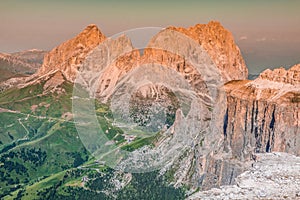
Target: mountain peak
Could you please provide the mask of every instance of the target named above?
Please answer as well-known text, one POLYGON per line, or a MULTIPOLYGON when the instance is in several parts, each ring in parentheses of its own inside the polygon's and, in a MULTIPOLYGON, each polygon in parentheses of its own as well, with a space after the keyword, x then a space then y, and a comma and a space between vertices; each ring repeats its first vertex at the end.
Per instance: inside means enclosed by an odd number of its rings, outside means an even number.
POLYGON ((98 29, 97 25, 95 24, 90 24, 84 29, 91 29, 95 28, 98 29))
POLYGON ((89 35, 89 33, 93 33, 100 36, 103 35, 100 30, 96 24, 91 24, 87 26, 78 36, 83 35, 89 35))
POLYGON ((224 29, 224 28, 220 22, 218 21, 210 21, 206 24, 197 24, 189 28, 190 29, 200 28, 207 27, 213 27, 217 28, 216 27, 224 29))
MULTIPOLYGON (((198 24, 189 28, 173 27, 168 27, 168 29, 180 32, 191 38, 201 45, 207 52, 221 72, 224 81, 246 79, 248 76, 248 72, 239 49, 234 42, 232 34, 221 25, 220 22, 212 21, 207 24, 198 24)), ((101 33, 96 24, 90 24, 80 33, 72 39, 67 41, 50 51, 45 57, 43 65, 39 71, 39 75, 45 74, 51 71, 61 70, 66 79, 72 82, 75 80, 79 66, 85 59, 89 52, 90 52, 97 46, 107 38, 101 33)), ((124 38, 120 41, 120 45, 132 43, 127 41, 125 36, 124 38)))
POLYGON ((77 71, 77 67, 81 64, 89 52, 97 46, 107 38, 101 32, 95 24, 89 24, 83 31, 73 38, 63 43, 52 50, 47 54, 46 54, 43 65, 38 72, 38 74, 45 74, 51 71, 58 70, 62 71, 63 75, 67 78, 67 80, 73 81, 75 79, 77 71))
POLYGON ((225 82, 232 80, 242 80, 247 79, 248 75, 248 70, 244 61, 241 54, 240 50, 235 43, 234 39, 231 33, 221 25, 221 23, 217 21, 211 21, 207 24, 197 24, 188 28, 176 27, 171 26, 166 29, 168 29, 177 31, 184 34, 193 39, 197 42, 205 49, 221 72, 222 72, 222 76, 225 82))
POLYGON ((69 40, 66 42, 64 43, 67 43, 72 44, 70 43, 80 44, 80 43, 85 46, 94 46, 95 44, 97 45, 99 44, 107 38, 104 35, 97 26, 98 25, 92 24, 90 24, 81 32, 75 37, 73 39, 69 40))

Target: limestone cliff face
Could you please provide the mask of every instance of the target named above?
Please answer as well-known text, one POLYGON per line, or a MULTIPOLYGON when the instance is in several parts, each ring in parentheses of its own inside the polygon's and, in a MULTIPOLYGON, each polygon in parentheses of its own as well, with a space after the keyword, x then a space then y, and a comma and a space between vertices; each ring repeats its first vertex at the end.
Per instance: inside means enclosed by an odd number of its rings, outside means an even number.
POLYGON ((175 30, 185 34, 195 40, 205 49, 221 72, 222 72, 223 78, 225 82, 232 80, 242 80, 247 79, 248 75, 248 70, 246 66, 240 51, 238 47, 235 43, 232 34, 227 30, 218 22, 213 21, 206 24, 198 24, 192 27, 186 28, 169 27, 169 29, 175 30))
MULTIPOLYGON (((218 187, 222 185, 234 184, 238 175, 247 169, 255 159, 255 153, 273 152, 277 151, 290 153, 296 155, 300 155, 300 103, 299 64, 287 70, 281 69, 267 70, 261 74, 258 78, 252 81, 248 80, 231 81, 226 84, 224 88, 226 92, 227 102, 223 102, 226 109, 223 120, 223 125, 220 132, 219 138, 224 138, 223 143, 219 144, 209 155, 203 155, 201 147, 197 146, 191 152, 191 158, 185 158, 182 162, 193 163, 185 167, 188 169, 181 181, 191 185, 196 188, 199 187, 204 190, 214 187, 218 187)), ((177 179, 179 181, 180 175, 177 179)))
POLYGON ((286 152, 298 155, 300 154, 300 75, 300 65, 296 65, 288 70, 281 68, 273 70, 266 70, 258 78, 253 81, 233 81, 226 84, 227 100, 227 110, 224 119, 224 123, 223 130, 225 138, 225 149, 232 152, 235 157, 243 159, 249 158, 250 154, 254 152, 266 152, 277 151, 286 152))
POLYGON ((88 53, 98 45, 105 40, 105 36, 101 33, 97 26, 92 24, 86 27, 82 32, 72 39, 68 40, 52 50, 47 54, 45 56, 44 60, 43 65, 38 72, 38 75, 42 75, 50 72, 56 70, 60 70, 66 78, 70 81, 74 81, 76 77, 78 69, 77 68, 83 61, 86 57, 88 53))

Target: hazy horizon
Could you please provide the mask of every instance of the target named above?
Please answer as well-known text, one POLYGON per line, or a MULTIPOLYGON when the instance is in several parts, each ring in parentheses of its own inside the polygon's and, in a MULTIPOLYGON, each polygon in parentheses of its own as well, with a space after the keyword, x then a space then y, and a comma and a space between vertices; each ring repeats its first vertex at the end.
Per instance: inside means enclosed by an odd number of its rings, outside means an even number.
POLYGON ((30 49, 50 50, 64 41, 73 37, 90 24, 96 24, 107 37, 126 30, 141 27, 166 27, 170 25, 175 26, 189 27, 199 23, 204 24, 212 20, 219 21, 227 29, 233 33, 235 40, 242 52, 250 73, 255 74, 266 68, 271 68, 283 66, 288 67, 300 62, 300 16, 297 11, 300 6, 300 1, 293 0, 253 1, 242 1, 234 0, 220 1, 216 0, 210 1, 201 1, 191 0, 182 2, 177 0, 169 2, 156 0, 148 2, 134 0, 124 1, 113 0, 109 2, 92 0, 93 1, 69 0, 59 1, 55 0, 50 2, 31 0, 25 1, 14 0, 1 2, 0 13, 1 24, 0 39, 0 52, 15 52, 30 49))

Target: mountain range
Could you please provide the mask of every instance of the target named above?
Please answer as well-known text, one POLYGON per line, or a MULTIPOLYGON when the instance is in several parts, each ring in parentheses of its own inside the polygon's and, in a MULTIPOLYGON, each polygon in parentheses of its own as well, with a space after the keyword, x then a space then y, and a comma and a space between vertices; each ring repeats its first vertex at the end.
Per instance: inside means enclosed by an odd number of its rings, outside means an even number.
POLYGON ((22 52, 12 53, 13 54, 1 53, 0 56, 0 69, 1 74, 0 81, 3 81, 13 77, 22 76, 28 76, 34 74, 37 70, 42 65, 44 56, 47 52, 39 50, 32 49, 34 50, 30 50, 22 52))
MULTIPOLYGON (((296 65, 288 70, 281 68, 263 71, 255 80, 248 80, 248 69, 231 33, 218 22, 210 22, 206 24, 198 24, 189 28, 167 27, 152 37, 142 53, 132 45, 130 38, 125 35, 115 38, 108 38, 93 24, 88 26, 79 34, 48 52, 33 50, 15 54, 0 54, 2 75, 0 102, 1 131, 0 135, 1 169, 1 189, 0 196, 7 199, 19 198, 28 199, 36 198, 61 199, 74 198, 83 199, 88 196, 97 199, 152 198, 146 195, 164 195, 168 199, 181 199, 192 194, 196 197, 206 197, 198 190, 207 190, 225 185, 236 184, 242 173, 250 169, 260 153, 283 152, 295 155, 300 155, 299 135, 300 115, 300 65, 296 65), (97 151, 87 145, 79 130, 91 133, 99 124, 106 136, 105 144, 113 144, 114 148, 129 151, 134 158, 121 157, 120 171, 113 169, 103 161, 114 155, 115 151, 109 152, 108 156, 98 157, 97 151), (126 171, 134 163, 143 160, 145 150, 172 157, 165 165, 153 172, 137 174, 126 171), (88 97, 92 100, 98 125, 79 125, 85 116, 78 117, 76 107, 76 102, 82 104, 82 110, 86 104, 81 100, 88 97), (126 113, 128 107, 129 119, 140 126, 127 127, 117 126, 116 119, 118 113, 126 113), (128 103, 118 100, 139 80, 141 84, 132 94, 128 103), (160 111, 152 110, 154 106, 162 107, 167 119, 151 123, 151 116, 158 115, 160 111), (180 87, 169 88, 160 81, 173 84, 173 79, 182 81, 180 87), (157 65, 172 70, 172 73, 164 69, 154 74, 152 69, 157 65), (148 69, 152 76, 147 83, 141 82, 148 69), (189 143, 181 146, 179 139, 189 143), (117 97, 115 108, 111 104, 117 97), (147 194, 147 190, 153 191, 153 194, 147 194), (175 155, 169 153, 174 148, 175 155), (157 126, 166 128, 161 130, 157 126), (158 184, 157 177, 161 178, 158 184)), ((297 194, 292 191, 286 195, 292 198, 297 194)))

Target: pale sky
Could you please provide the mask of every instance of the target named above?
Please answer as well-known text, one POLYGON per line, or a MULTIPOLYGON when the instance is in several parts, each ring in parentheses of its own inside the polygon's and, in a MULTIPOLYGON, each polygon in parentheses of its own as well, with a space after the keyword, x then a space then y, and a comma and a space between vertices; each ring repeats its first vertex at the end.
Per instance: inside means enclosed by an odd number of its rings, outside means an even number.
POLYGON ((66 40, 72 38, 89 24, 97 24, 99 28, 107 37, 129 29, 152 26, 157 27, 165 27, 170 25, 188 27, 200 23, 206 23, 212 20, 220 21, 224 27, 232 32, 249 69, 250 73, 258 73, 264 69, 282 66, 288 67, 300 62, 300 0, 294 0, 211 0, 188 0, 184 1, 176 0, 169 1, 157 0, 148 1, 136 0, 111 0, 107 1, 101 0, 54 0, 50 1, 40 0, 29 0, 25 1, 19 0, 0 0, 0 52, 15 52, 34 48, 38 49, 49 50, 66 40))

